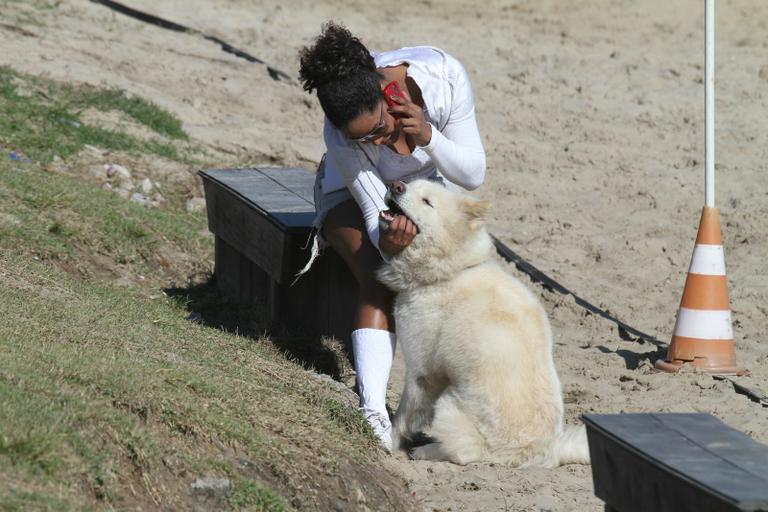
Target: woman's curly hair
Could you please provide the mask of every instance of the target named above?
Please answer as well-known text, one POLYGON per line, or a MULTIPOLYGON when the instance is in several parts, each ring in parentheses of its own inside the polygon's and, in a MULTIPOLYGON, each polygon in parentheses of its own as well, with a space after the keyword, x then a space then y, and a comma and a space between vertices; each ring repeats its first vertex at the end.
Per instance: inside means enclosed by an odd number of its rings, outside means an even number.
POLYGON ((304 47, 300 52, 300 69, 299 73, 304 89, 308 92, 316 91, 322 108, 330 122, 338 128, 342 127, 361 113, 373 110, 381 100, 380 84, 381 76, 376 69, 374 60, 365 46, 344 27, 331 21, 324 24, 320 35, 315 41, 313 46, 304 47))

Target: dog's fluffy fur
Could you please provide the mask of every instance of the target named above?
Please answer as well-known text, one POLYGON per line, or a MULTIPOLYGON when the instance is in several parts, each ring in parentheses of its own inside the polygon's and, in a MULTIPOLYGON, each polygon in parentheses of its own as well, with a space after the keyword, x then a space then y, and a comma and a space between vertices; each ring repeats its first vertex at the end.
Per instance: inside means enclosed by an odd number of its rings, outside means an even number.
POLYGON ((481 219, 490 205, 450 191, 430 181, 417 181, 409 184, 404 192, 389 196, 393 209, 401 209, 420 229, 412 243, 379 270, 378 279, 397 292, 395 320, 406 363, 405 386, 394 421, 393 444, 403 449, 418 433, 427 430, 435 442, 415 448, 410 455, 416 459, 447 460, 461 465, 476 461, 499 461, 519 466, 534 465, 550 467, 570 462, 589 463, 589 457, 584 426, 564 429, 561 387, 552 358, 551 330, 546 314, 535 296, 518 280, 505 272, 491 257, 493 245, 481 219))

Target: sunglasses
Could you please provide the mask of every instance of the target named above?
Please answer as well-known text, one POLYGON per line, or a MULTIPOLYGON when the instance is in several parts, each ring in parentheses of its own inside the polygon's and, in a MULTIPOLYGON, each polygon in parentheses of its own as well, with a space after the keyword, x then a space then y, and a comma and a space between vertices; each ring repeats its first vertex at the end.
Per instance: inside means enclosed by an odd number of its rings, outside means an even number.
POLYGON ((367 134, 359 138, 355 138, 349 139, 354 142, 364 143, 368 143, 376 139, 381 131, 386 125, 386 121, 384 118, 384 102, 381 103, 381 112, 380 119, 375 128, 367 134))

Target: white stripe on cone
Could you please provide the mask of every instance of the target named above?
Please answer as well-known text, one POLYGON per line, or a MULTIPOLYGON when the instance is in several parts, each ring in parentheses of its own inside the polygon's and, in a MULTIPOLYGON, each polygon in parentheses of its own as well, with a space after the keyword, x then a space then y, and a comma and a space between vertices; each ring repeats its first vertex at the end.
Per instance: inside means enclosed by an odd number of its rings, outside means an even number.
POLYGON ((718 245, 696 244, 694 250, 689 270, 689 273, 704 275, 715 275, 720 276, 726 274, 723 249, 722 245, 718 245))
POLYGON ((730 310, 696 310, 681 307, 678 312, 674 333, 677 336, 707 340, 707 339, 732 340, 733 336, 731 324, 731 314, 730 310))

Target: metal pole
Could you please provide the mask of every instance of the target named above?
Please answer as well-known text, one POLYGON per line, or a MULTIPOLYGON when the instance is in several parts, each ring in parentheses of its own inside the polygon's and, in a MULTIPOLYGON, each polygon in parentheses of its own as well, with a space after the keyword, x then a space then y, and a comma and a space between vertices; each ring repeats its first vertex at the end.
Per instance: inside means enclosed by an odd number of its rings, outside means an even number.
POLYGON ((705 0, 705 108, 705 206, 715 208, 715 177, 714 173, 715 157, 714 118, 715 113, 714 94, 714 51, 715 47, 714 32, 715 19, 714 14, 714 0, 705 0))

